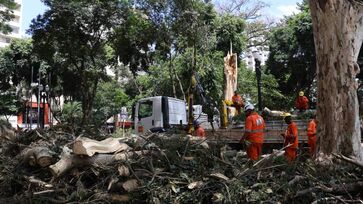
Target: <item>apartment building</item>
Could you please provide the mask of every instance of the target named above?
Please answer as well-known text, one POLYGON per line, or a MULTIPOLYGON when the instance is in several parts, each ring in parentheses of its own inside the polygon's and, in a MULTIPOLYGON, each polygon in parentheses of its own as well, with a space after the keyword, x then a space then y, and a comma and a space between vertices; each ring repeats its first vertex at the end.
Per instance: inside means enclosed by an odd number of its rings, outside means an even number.
MULTIPOLYGON (((22 36, 21 30, 22 24, 22 11, 23 7, 22 4, 22 0, 15 0, 15 2, 19 5, 15 11, 14 9, 14 13, 15 17, 12 21, 8 22, 12 29, 12 32, 6 35, 1 33, 0 34, 0 47, 4 47, 10 44, 12 38, 21 38, 22 36)), ((2 9, 1 6, 0 9, 2 9)))

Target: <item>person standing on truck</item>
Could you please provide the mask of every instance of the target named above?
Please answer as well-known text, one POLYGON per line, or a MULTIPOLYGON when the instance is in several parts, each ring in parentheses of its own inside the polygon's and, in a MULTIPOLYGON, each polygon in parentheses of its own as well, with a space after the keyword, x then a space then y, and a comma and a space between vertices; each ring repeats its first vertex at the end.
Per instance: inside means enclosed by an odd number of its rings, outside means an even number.
POLYGON ((193 134, 194 136, 205 137, 205 132, 204 128, 200 126, 200 122, 198 121, 193 121, 194 129, 194 134, 193 134))
POLYGON ((301 91, 300 90, 299 95, 295 102, 295 107, 301 112, 302 112, 306 111, 309 107, 309 101, 307 97, 303 95, 305 94, 303 93, 305 92, 301 91))
POLYGON ((254 161, 258 160, 260 156, 262 151, 262 147, 264 139, 264 134, 265 124, 264 120, 258 113, 254 111, 254 106, 251 104, 247 104, 244 108, 246 114, 245 127, 245 131, 243 136, 240 141, 245 143, 247 147, 247 154, 250 159, 254 161))
POLYGON ((284 138, 285 154, 286 157, 289 162, 293 161, 296 159, 298 144, 298 129, 296 123, 292 121, 291 115, 290 113, 286 113, 283 115, 285 123, 288 124, 287 130, 283 133, 280 135, 284 138))
POLYGON ((317 131, 316 129, 317 125, 316 115, 314 114, 311 121, 309 122, 307 131, 308 141, 309 148, 311 156, 313 156, 314 158, 316 151, 316 143, 317 139, 316 135, 317 131))
POLYGON ((236 108, 238 116, 240 114, 241 108, 242 107, 244 107, 244 102, 241 96, 239 95, 237 89, 236 91, 235 89, 234 94, 232 97, 233 106, 236 108))

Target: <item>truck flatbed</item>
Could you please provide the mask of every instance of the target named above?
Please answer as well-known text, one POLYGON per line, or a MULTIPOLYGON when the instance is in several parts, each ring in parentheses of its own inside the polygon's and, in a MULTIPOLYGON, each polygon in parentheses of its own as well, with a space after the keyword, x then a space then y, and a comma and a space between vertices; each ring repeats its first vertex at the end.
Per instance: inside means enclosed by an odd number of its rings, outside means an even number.
MULTIPOLYGON (((228 143, 238 143, 243 134, 244 130, 244 126, 243 125, 239 126, 236 126, 225 129, 215 129, 215 131, 209 129, 205 129, 208 140, 219 140, 228 143)), ((281 144, 284 142, 280 134, 285 132, 287 125, 284 121, 280 120, 273 121, 266 121, 266 126, 264 140, 264 144, 281 144)), ((307 128, 309 120, 294 120, 298 127, 298 135, 299 143, 302 144, 307 143, 307 128)))

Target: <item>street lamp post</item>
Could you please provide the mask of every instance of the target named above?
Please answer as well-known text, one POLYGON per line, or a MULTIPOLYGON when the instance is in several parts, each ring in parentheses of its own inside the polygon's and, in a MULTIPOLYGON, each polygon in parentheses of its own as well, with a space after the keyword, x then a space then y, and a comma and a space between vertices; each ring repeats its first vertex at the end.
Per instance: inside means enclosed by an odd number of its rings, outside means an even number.
POLYGON ((46 119, 45 121, 46 117, 46 111, 45 113, 46 108, 46 104, 48 104, 48 97, 49 87, 50 86, 46 85, 44 91, 42 95, 43 95, 43 116, 42 114, 43 118, 42 126, 43 130, 45 125, 46 119), (47 99, 47 103, 46 101, 47 99))
POLYGON ((41 114, 40 105, 42 97, 41 94, 43 90, 43 85, 39 83, 38 86, 38 98, 37 107, 38 111, 37 120, 37 128, 40 128, 41 120, 40 121, 41 117, 40 118, 41 114))
POLYGON ((257 82, 258 94, 258 107, 259 111, 262 111, 262 100, 261 85, 262 87, 261 80, 261 56, 259 52, 257 51, 253 51, 253 54, 252 52, 255 62, 255 70, 257 82))

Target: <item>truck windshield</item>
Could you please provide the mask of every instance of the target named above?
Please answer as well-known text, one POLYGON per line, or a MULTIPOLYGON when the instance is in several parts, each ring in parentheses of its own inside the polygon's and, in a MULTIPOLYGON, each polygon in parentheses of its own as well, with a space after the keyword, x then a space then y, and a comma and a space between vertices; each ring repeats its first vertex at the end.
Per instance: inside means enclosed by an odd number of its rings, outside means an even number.
POLYGON ((149 117, 152 116, 153 108, 152 110, 153 106, 153 102, 151 101, 142 101, 144 102, 140 102, 139 106, 138 117, 143 118, 149 117))

